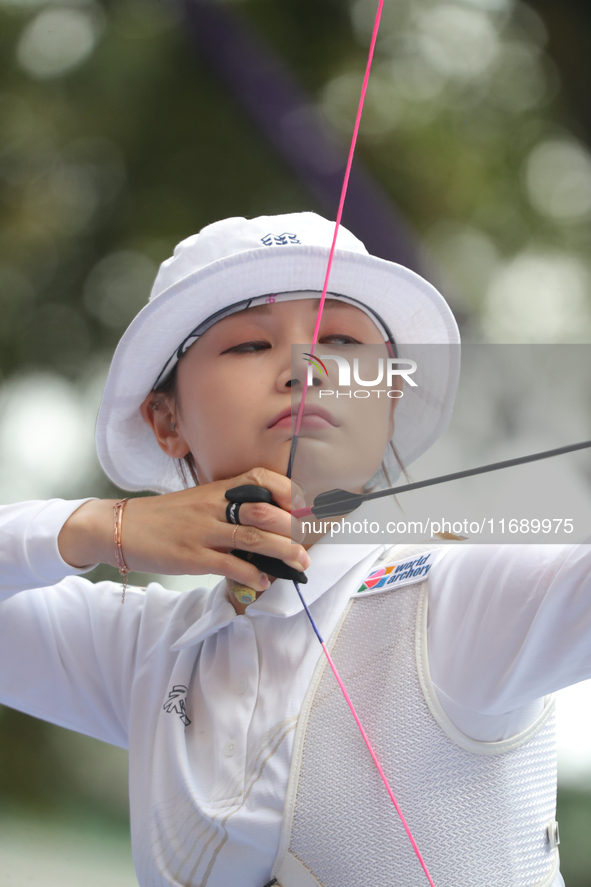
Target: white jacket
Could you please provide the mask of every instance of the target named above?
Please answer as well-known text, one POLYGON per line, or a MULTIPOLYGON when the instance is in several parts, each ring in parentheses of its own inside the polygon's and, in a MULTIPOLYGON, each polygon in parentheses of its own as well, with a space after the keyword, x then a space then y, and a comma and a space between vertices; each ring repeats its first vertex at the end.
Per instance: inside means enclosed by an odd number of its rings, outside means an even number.
MULTIPOLYGON (((296 724, 321 651, 291 584, 278 579, 242 616, 236 616, 223 581, 212 591, 200 587, 189 593, 169 592, 154 582, 145 591, 131 588, 122 607, 120 585, 109 582, 91 584, 61 560, 57 546, 58 530, 80 502, 55 500, 0 507, 0 702, 61 725, 129 749, 132 838, 136 869, 141 887, 169 884, 262 887, 269 880, 279 846, 296 724)), ((545 697, 563 686, 591 677, 591 550, 590 546, 467 546, 447 547, 431 569, 428 585, 428 655, 433 687, 440 705, 457 729, 476 740, 499 742, 525 730, 542 714, 545 697)), ((323 636, 329 638, 354 593, 387 546, 315 544, 304 593, 323 636)), ((338 737, 326 737, 330 754, 338 747, 338 737)))

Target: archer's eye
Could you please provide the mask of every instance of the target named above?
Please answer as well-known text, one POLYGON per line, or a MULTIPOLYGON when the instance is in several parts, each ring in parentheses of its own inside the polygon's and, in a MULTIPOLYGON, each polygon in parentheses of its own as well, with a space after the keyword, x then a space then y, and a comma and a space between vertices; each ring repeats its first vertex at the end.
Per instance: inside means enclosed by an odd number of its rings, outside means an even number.
POLYGON ((360 345, 362 343, 354 337, 343 334, 330 334, 320 338, 320 342, 325 344, 344 345, 360 345))
POLYGON ((265 341, 253 341, 249 342, 244 342, 223 351, 222 354, 233 353, 253 353, 269 349, 271 346, 269 342, 265 341))

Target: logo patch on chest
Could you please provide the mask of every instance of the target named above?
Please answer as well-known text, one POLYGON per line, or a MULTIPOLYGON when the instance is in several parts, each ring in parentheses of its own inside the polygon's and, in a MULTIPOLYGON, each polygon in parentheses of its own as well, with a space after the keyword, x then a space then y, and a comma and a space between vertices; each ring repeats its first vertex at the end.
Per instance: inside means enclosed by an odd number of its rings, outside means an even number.
POLYGON ((368 575, 353 596, 366 595, 421 582, 425 580, 430 570, 436 555, 440 553, 438 549, 430 552, 426 552, 413 558, 400 559, 394 562, 373 570, 368 575))

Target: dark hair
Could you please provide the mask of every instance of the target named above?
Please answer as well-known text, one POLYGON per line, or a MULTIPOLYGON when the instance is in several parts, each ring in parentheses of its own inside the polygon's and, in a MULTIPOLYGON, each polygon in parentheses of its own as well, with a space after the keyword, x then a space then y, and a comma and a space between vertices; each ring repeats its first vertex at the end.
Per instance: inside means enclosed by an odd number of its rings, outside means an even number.
MULTIPOLYGON (((177 470, 186 489, 191 485, 187 475, 187 471, 196 487, 200 484, 193 454, 190 452, 180 459, 175 460, 177 470)), ((170 374, 160 383, 153 390, 152 394, 160 394, 173 398, 178 406, 179 402, 177 387, 177 371, 180 361, 184 355, 181 355, 170 374)))

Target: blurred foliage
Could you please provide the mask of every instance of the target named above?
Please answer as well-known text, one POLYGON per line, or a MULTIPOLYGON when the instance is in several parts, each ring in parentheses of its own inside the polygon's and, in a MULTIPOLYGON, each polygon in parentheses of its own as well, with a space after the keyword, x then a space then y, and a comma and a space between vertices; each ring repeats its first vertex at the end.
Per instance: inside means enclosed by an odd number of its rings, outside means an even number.
MULTIPOLYGON (((156 0, 114 0, 102 6, 93 0, 46 8, 41 0, 4 0, 0 5, 0 274, 0 369, 6 378, 20 368, 49 368, 76 380, 93 354, 107 358, 130 319, 145 300, 157 264, 169 255, 176 241, 219 217, 318 208, 197 55, 183 30, 180 7, 156 0), (39 33, 44 17, 60 12, 87 17, 88 34, 78 37, 82 59, 63 70, 65 46, 47 47, 39 33)), ((576 119, 563 108, 558 70, 544 50, 547 38, 543 22, 528 5, 502 0, 462 4, 401 0, 386 5, 358 152, 438 256, 440 284, 477 317, 486 312, 487 287, 503 261, 533 246, 582 260, 590 245, 589 206, 569 216, 569 207, 557 213, 533 195, 526 168, 530 152, 546 139, 566 140, 582 157, 579 191, 591 190, 576 119)), ((247 16, 271 41, 345 139, 351 128, 374 0, 247 0, 226 6, 247 16)), ((588 334, 588 280, 584 284, 582 334, 588 334)), ((541 167, 541 178, 552 172, 552 157, 541 167)))
POLYGON ((558 793, 557 820, 559 822, 561 842, 560 846, 561 872, 565 881, 566 887, 589 887, 591 883, 591 855, 589 849, 589 838, 591 834, 591 797, 589 791, 578 790, 571 788, 561 788, 558 793))
POLYGON ((2 371, 6 376, 19 367, 48 367, 75 378, 93 352, 110 355, 123 329, 145 301, 157 264, 169 255, 177 241, 219 217, 306 208, 310 203, 273 153, 239 115, 233 101, 198 62, 172 12, 157 3, 120 1, 103 11, 104 30, 91 57, 74 74, 34 80, 15 62, 15 47, 31 12, 17 7, 0 11, 0 111, 3 121, 0 149, 0 256, 2 279, 2 371))
MULTIPOLYGON (((196 53, 183 27, 182 6, 157 0, 0 0, 0 382, 35 372, 52 373, 60 383, 44 393, 49 412, 81 392, 96 399, 109 358, 123 330, 145 300, 158 263, 170 255, 176 242, 218 218, 310 209, 331 214, 317 205, 196 53)), ((590 270, 591 160, 585 141, 591 133, 589 102, 591 21, 587 3, 538 0, 532 5, 508 0, 397 0, 386 5, 358 151, 389 197, 398 204, 422 238, 434 278, 468 319, 467 335, 502 340, 588 341, 591 328, 590 270)), ((286 62, 345 141, 350 133, 375 3, 371 0, 245 0, 224 5, 252 22, 286 62)), ((83 807, 122 822, 127 814, 120 792, 125 753, 105 751, 100 744, 3 708, 0 713, 0 803, 21 802, 51 813, 83 807)), ((559 806, 567 887, 589 887, 591 807, 587 794, 561 791, 559 806)), ((77 473, 74 488, 54 477, 52 487, 32 485, 30 495, 117 495, 93 465, 77 473)), ((26 458, 4 441, 0 427, 0 474, 35 473, 47 436, 30 434, 39 450, 26 458)), ((8 411, 9 399, 2 404, 7 424, 25 426, 23 415, 8 411)), ((82 449, 82 429, 71 424, 69 433, 82 449)))
POLYGON ((530 0, 531 5, 541 16, 548 34, 548 52, 558 65, 562 85, 562 115, 565 125, 577 127, 588 142, 591 138, 591 5, 585 0, 564 0, 560 3, 556 3, 552 0, 530 0))
POLYGON ((0 747, 3 751, 0 766, 0 800, 12 804, 21 804, 47 814, 78 815, 81 809, 90 809, 96 816, 111 819, 124 826, 128 817, 127 772, 127 752, 86 736, 62 729, 3 706, 0 710, 0 747))

